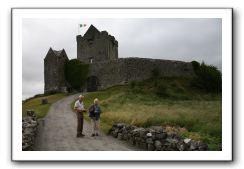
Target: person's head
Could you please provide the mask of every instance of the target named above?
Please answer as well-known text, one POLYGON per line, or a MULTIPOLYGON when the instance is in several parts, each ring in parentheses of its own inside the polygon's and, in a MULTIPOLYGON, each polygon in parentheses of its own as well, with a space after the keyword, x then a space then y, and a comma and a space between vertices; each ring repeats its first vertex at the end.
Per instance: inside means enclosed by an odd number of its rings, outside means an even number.
POLYGON ((99 104, 99 101, 96 97, 94 100, 94 104, 97 105, 99 104))
POLYGON ((83 101, 84 97, 83 95, 79 95, 79 101, 83 101))

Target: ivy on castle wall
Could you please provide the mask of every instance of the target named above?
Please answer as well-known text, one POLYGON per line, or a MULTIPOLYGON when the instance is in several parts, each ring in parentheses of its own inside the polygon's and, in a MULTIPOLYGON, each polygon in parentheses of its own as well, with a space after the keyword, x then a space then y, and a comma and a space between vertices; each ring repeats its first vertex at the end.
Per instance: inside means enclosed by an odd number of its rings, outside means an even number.
POLYGON ((71 85, 73 89, 80 90, 86 83, 87 76, 89 71, 89 64, 85 64, 80 61, 77 59, 73 59, 66 62, 65 67, 65 78, 67 82, 71 85))

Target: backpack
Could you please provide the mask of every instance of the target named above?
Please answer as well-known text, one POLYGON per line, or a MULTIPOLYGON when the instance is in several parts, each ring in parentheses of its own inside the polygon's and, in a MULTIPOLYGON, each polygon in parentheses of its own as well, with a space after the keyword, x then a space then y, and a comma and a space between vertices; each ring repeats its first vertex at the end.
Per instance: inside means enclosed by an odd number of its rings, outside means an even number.
POLYGON ((95 109, 94 105, 91 105, 89 108, 89 117, 95 117, 95 111, 94 113, 95 109))

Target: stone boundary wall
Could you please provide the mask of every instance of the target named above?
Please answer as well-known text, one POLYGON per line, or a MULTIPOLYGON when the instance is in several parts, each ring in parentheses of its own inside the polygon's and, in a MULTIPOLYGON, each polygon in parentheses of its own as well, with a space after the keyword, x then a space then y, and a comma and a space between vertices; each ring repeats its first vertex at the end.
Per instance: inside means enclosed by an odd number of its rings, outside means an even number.
POLYGON ((35 150, 33 148, 35 140, 35 139, 37 132, 37 125, 38 125, 36 116, 34 112, 35 111, 27 111, 27 116, 22 118, 22 150, 25 151, 31 151, 35 150))
POLYGON ((120 140, 124 140, 144 150, 151 151, 207 151, 208 149, 208 145, 200 141, 195 141, 188 138, 182 138, 179 136, 180 135, 167 133, 162 127, 158 126, 154 126, 149 128, 145 128, 137 127, 132 125, 128 125, 123 123, 118 123, 114 124, 109 132, 109 134, 116 138, 120 140))
POLYGON ((90 70, 88 76, 95 76, 99 79, 99 84, 98 89, 105 89, 112 86, 121 84, 125 84, 131 81, 138 80, 145 80, 151 78, 153 69, 158 69, 161 76, 168 77, 191 77, 195 75, 192 65, 190 62, 175 61, 169 60, 156 59, 142 58, 119 58, 121 59, 114 60, 95 63, 90 64, 90 70))

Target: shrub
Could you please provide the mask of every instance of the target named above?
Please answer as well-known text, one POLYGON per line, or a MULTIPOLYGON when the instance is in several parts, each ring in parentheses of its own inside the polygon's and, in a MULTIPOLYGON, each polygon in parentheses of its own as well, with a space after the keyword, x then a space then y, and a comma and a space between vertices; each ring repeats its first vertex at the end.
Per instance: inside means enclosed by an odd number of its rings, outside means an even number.
POLYGON ((57 91, 53 90, 48 92, 47 92, 43 95, 45 96, 52 95, 58 93, 57 91))
POLYGON ((134 93, 135 94, 142 93, 144 89, 144 82, 140 81, 131 81, 129 84, 129 90, 127 91, 134 93))
POLYGON ((200 63, 196 61, 193 61, 191 62, 194 70, 195 71, 199 70, 200 66, 200 63))
POLYGON ((193 78, 192 85, 198 88, 206 90, 208 92, 221 92, 222 90, 222 77, 221 73, 216 67, 211 65, 206 65, 203 61, 200 65, 198 62, 194 61, 192 63, 196 76, 197 77, 193 78))
POLYGON ((161 97, 168 97, 169 95, 169 93, 166 85, 162 82, 161 83, 157 83, 157 86, 155 86, 155 91, 156 95, 160 96, 161 97))
POLYGON ((160 73, 159 69, 155 67, 156 68, 152 69, 151 73, 152 75, 152 79, 158 79, 160 77, 160 73))
POLYGON ((80 88, 85 85, 89 69, 89 65, 81 62, 77 59, 73 59, 66 62, 65 67, 65 78, 67 81, 74 89, 78 90, 82 89, 80 88))
POLYGON ((136 81, 131 81, 129 84, 130 88, 133 89, 134 89, 134 88, 136 85, 136 81))

